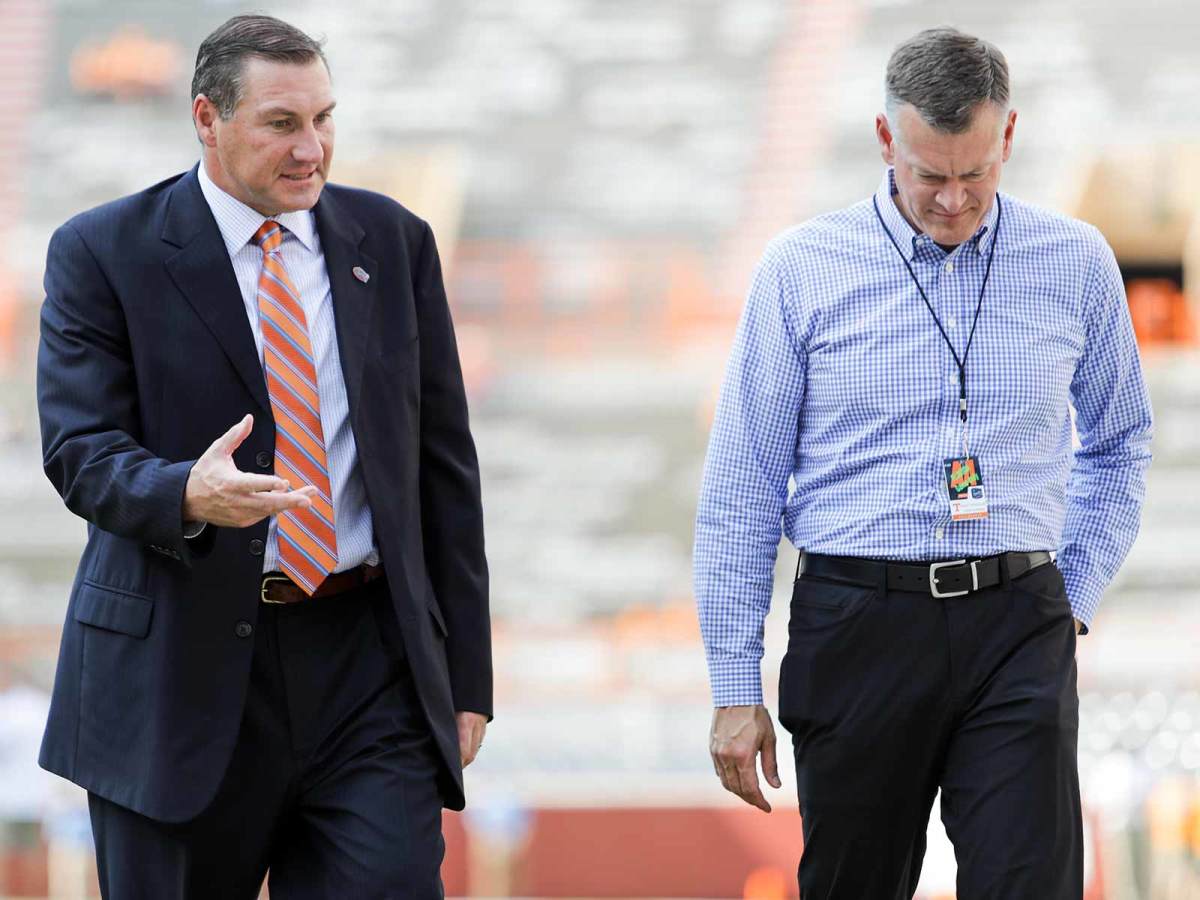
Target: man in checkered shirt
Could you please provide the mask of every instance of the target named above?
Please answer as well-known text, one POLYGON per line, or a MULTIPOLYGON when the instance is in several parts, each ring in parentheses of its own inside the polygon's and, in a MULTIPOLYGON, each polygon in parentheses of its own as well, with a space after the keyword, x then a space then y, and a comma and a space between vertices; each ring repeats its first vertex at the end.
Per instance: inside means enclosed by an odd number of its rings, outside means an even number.
POLYGON ((755 767, 759 753, 767 783, 779 788, 774 728, 761 699, 762 632, 781 532, 803 551, 791 599, 788 648, 780 670, 779 719, 792 736, 805 838, 798 879, 803 900, 911 898, 918 882, 932 800, 942 791, 941 815, 957 854, 959 900, 1082 898, 1082 829, 1076 753, 1078 722, 1075 646, 1136 535, 1150 456, 1151 414, 1117 261, 1096 228, 997 192, 1001 169, 1011 155, 1017 113, 1010 107, 1007 63, 994 45, 949 28, 924 31, 897 47, 887 67, 885 110, 874 124, 886 170, 874 198, 796 226, 771 242, 756 273, 727 369, 706 460, 696 528, 695 582, 714 699, 710 752, 723 787, 768 812, 755 767))

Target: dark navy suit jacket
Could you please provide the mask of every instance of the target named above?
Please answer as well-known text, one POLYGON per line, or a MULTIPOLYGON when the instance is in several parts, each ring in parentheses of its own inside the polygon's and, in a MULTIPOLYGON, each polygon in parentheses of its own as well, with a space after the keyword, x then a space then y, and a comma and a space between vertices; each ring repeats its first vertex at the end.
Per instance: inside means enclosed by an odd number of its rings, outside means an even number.
MULTIPOLYGON (((232 754, 247 691, 253 640, 244 636, 256 619, 267 520, 243 529, 208 527, 197 540, 184 540, 181 504, 189 469, 209 445, 248 411, 255 415, 253 431, 233 456, 242 471, 270 472, 275 430, 266 385, 232 264, 193 171, 78 216, 55 231, 48 250, 37 384, 45 472, 72 511, 89 522, 87 542, 70 597, 40 765, 104 797, 160 821, 183 821, 199 813, 212 799, 232 754)), ((477 459, 469 428, 460 365, 433 235, 427 224, 390 199, 370 192, 327 184, 314 212, 332 288, 338 344, 358 455, 378 543, 415 683, 446 765, 446 805, 460 809, 464 802, 454 710, 492 713, 490 628, 477 459), (356 265, 370 275, 366 284, 353 276, 356 265)))

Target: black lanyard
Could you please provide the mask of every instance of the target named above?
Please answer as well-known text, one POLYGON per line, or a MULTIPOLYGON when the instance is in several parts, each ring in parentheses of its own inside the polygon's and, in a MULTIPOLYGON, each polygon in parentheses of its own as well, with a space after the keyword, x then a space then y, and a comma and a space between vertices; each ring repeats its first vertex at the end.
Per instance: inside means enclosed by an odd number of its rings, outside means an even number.
POLYGON ((967 344, 961 359, 959 357, 911 266, 882 217, 876 197, 872 198, 876 215, 883 229, 902 260, 952 355, 958 367, 960 392, 959 401, 960 416, 964 426, 964 443, 965 441, 965 424, 967 420, 967 399, 965 373, 965 366, 973 340, 994 256, 1000 225, 1002 210, 999 192, 994 196, 997 207, 997 216, 987 263, 967 344))

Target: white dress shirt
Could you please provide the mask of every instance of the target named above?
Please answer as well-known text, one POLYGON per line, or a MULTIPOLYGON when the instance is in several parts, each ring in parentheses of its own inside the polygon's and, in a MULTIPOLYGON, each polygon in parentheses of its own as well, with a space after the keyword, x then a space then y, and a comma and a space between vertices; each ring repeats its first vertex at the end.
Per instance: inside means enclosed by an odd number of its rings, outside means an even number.
MULTIPOLYGON (((349 420, 349 407, 338 351, 331 286, 312 211, 298 211, 270 217, 285 228, 281 251, 283 264, 298 293, 305 314, 316 367, 322 429, 324 434, 337 537, 338 563, 334 571, 343 571, 365 563, 373 566, 379 562, 371 515, 357 458, 356 444, 349 420)), ((216 221, 236 275, 261 364, 263 360, 263 339, 256 291, 264 259, 261 249, 250 240, 267 218, 221 189, 210 179, 202 162, 198 169, 199 185, 216 221)), ((270 520, 263 572, 278 571, 277 521, 273 515, 270 520)))

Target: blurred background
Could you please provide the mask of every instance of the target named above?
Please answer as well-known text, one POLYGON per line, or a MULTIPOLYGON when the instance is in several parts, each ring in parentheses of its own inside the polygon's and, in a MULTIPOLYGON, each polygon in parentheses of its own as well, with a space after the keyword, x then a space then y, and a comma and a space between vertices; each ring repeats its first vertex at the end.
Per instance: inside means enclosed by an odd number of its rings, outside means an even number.
MULTIPOLYGON (((334 180, 384 190, 433 223, 446 264, 482 465, 496 636, 497 716, 480 759, 468 772, 469 813, 447 816, 445 879, 449 895, 571 897, 793 897, 801 834, 790 767, 768 817, 722 792, 707 756, 709 694, 690 586, 691 527, 711 409, 751 270, 767 239, 793 222, 870 196, 882 172, 872 131, 889 50, 920 27, 951 23, 996 42, 1008 56, 1019 119, 1004 190, 1096 223, 1121 262, 1158 421, 1143 531, 1088 636, 1080 641, 1080 763, 1086 811, 1088 900, 1200 899, 1200 586, 1190 565, 1200 547, 1200 364, 1195 327, 1200 310, 1200 8, 1191 0, 1017 0, 995 5, 888 0, 346 0, 338 5, 300 0, 258 7, 325 37, 339 105, 334 180)), ((83 792, 35 767, 67 592, 85 533, 41 474, 32 372, 45 250, 51 230, 74 213, 185 170, 198 159, 187 96, 196 46, 213 27, 247 7, 222 0, 0 0, 0 814, 0 897, 92 897, 97 892, 83 792)), ((955 862, 934 809, 920 898, 953 898, 955 862)), ((767 620, 766 686, 771 707, 786 640, 786 602, 767 620)), ((785 544, 778 568, 781 589, 795 566, 796 552, 785 544)))

